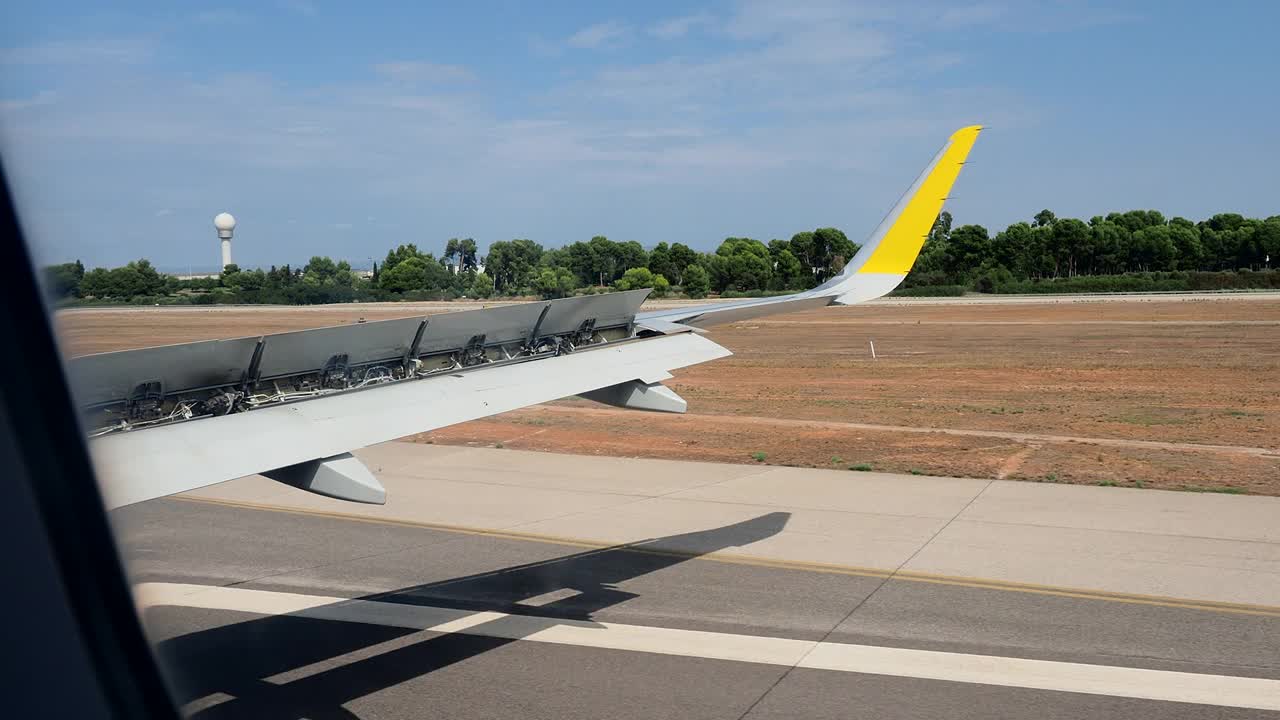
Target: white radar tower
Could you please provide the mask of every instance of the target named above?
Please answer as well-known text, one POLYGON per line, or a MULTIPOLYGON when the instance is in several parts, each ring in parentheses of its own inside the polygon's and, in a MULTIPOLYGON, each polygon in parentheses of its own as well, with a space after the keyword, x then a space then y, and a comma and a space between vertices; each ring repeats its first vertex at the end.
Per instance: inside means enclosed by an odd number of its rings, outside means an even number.
POLYGON ((235 218, 230 213, 222 212, 215 216, 213 223, 216 229, 221 245, 222 268, 225 269, 228 265, 232 264, 231 247, 231 242, 236 224, 235 218))

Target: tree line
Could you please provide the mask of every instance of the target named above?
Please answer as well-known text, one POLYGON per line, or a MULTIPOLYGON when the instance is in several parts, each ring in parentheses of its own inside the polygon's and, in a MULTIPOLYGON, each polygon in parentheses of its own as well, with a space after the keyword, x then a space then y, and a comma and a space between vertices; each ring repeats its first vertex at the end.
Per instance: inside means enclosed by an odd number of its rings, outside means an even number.
MULTIPOLYGON (((450 238, 438 258, 410 243, 393 248, 369 273, 356 273, 347 262, 316 255, 300 268, 241 269, 233 264, 215 277, 181 279, 158 272, 146 259, 117 267, 86 270, 79 260, 43 269, 49 293, 64 302, 317 304, 336 302, 537 296, 547 298, 647 287, 658 297, 673 293, 697 299, 713 293, 726 298, 810 289, 838 273, 860 248, 841 231, 830 227, 796 233, 789 240, 728 237, 712 252, 698 252, 684 244, 662 242, 648 250, 636 241, 617 242, 601 236, 549 249, 527 238, 493 242, 482 257, 473 238, 450 238)), ((1280 257, 1280 215, 1261 220, 1226 212, 1197 223, 1149 209, 1095 216, 1087 222, 1042 210, 1028 222, 1016 222, 993 235, 977 224, 954 227, 951 213, 942 212, 924 242, 921 254, 900 292, 904 294, 956 294, 971 290, 986 292, 1044 292, 1212 289, 1234 287, 1280 287, 1280 273, 1269 269, 1280 257)))
POLYGON ((494 242, 482 258, 473 238, 450 239, 438 258, 410 243, 395 247, 368 273, 356 273, 347 262, 316 255, 299 269, 288 265, 266 269, 243 269, 231 264, 215 277, 183 278, 160 273, 144 258, 119 267, 86 269, 80 261, 45 267, 44 276, 50 294, 65 302, 126 302, 140 304, 199 304, 228 303, 309 304, 357 301, 422 300, 534 295, 545 298, 650 287, 658 297, 674 292, 698 299, 712 293, 731 295, 810 288, 838 271, 858 249, 839 229, 822 228, 795 234, 789 241, 773 240, 768 244, 749 238, 728 238, 712 253, 698 253, 682 243, 660 243, 648 250, 635 241, 619 242, 600 236, 551 249, 527 239, 494 242))
POLYGON ((941 212, 906 283, 907 287, 954 286, 988 292, 1033 292, 1052 288, 1066 290, 1146 289, 1143 279, 1181 286, 1166 289, 1215 289, 1195 286, 1197 281, 1212 282, 1211 275, 1225 287, 1276 287, 1277 275, 1266 271, 1280 259, 1280 215, 1258 220, 1233 213, 1218 214, 1198 223, 1179 217, 1168 219, 1157 210, 1136 210, 1095 216, 1086 221, 1074 218, 1059 218, 1048 209, 1037 212, 1030 222, 1016 222, 992 236, 984 226, 972 224, 953 228, 950 212, 941 212))

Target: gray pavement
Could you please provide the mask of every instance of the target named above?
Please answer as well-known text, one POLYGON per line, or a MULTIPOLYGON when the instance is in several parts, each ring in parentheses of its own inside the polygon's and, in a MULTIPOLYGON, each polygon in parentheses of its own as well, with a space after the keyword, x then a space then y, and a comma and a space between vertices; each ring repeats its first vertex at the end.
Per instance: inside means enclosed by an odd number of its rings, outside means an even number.
MULTIPOLYGON (((253 612, 160 602, 143 614, 187 710, 199 717, 711 718, 838 717, 1105 717, 1250 718, 1276 715, 1242 708, 735 661, 696 656, 603 648, 538 637, 565 627, 700 631, 710 646, 722 637, 856 644, 1001 658, 1041 660, 1244 678, 1280 679, 1280 615, 1099 594, 1072 596, 996 583, 923 582, 908 575, 850 571, 747 552, 786 534, 834 530, 820 524, 792 527, 806 510, 753 505, 746 517, 711 514, 673 534, 649 533, 641 544, 609 548, 587 538, 556 540, 502 529, 426 527, 402 517, 338 517, 339 508, 260 509, 222 502, 164 498, 113 513, 136 583, 190 584, 278 598, 325 596, 320 612, 253 612), (525 618, 546 628, 537 633, 503 631, 501 617, 452 634, 395 625, 394 613, 349 616, 341 598, 360 598, 379 607, 525 618)), ((921 492, 920 506, 955 515, 942 482, 925 480, 939 493, 921 492)), ((628 472, 643 480, 644 468, 627 467, 609 490, 642 505, 648 496, 625 484, 628 472)), ((1127 501, 1076 525, 1100 524, 1104 533, 1123 519, 1127 501)), ((671 468, 654 482, 670 493, 693 484, 671 468)), ((1067 517, 1029 518, 1057 528, 1075 516, 1058 496, 1046 502, 1067 517)), ((520 481, 528 485, 573 483, 572 474, 556 481, 548 474, 520 481)), ((731 466, 711 466, 703 480, 732 478, 731 466)), ((893 498, 881 497, 877 511, 902 510, 893 498)), ((1164 493, 1141 493, 1173 513, 1164 493)), ((440 462, 472 451, 433 454, 440 462)), ((800 554, 795 543, 773 548, 800 554)), ((1196 533, 1214 529, 1187 521, 1196 533)), ((1249 535, 1247 527, 1218 534, 1249 535)), ((854 544, 859 535, 834 535, 854 544)))
POLYGON ((356 505, 305 493, 257 476, 190 492, 192 497, 391 520, 540 535, 610 544, 685 534, 784 510, 792 516, 782 531, 751 544, 717 551, 743 560, 827 566, 831 569, 1005 583, 1025 583, 1094 591, 1162 596, 1178 601, 1280 605, 1280 498, 1187 493, 777 467, 570 455, 391 442, 358 452, 388 489, 387 506, 356 505))

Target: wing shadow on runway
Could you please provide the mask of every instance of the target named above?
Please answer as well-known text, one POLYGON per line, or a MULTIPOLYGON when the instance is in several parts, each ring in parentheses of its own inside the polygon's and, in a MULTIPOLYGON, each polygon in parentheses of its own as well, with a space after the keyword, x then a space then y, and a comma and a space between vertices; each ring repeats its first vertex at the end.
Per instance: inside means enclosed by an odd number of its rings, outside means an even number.
MULTIPOLYGON (((221 692, 234 698, 202 709, 196 703, 192 717, 201 719, 259 717, 286 718, 357 718, 341 705, 514 642, 517 638, 481 636, 487 623, 472 628, 469 634, 436 635, 419 641, 407 638, 420 630, 284 615, 244 621, 180 636, 159 643, 157 650, 164 665, 171 670, 181 705, 221 692), (308 668, 352 653, 329 667, 308 668)), ((574 555, 358 598, 364 600, 538 616, 549 620, 590 621, 594 613, 638 596, 615 585, 714 552, 763 540, 782 531, 791 513, 773 512, 732 525, 578 553, 574 555), (557 598, 536 607, 519 603, 558 591, 557 598)))

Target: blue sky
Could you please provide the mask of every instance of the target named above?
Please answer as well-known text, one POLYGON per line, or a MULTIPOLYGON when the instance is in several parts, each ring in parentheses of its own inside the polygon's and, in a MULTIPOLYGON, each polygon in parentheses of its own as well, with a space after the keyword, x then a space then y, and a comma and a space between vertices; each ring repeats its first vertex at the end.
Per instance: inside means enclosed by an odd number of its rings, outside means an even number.
POLYGON ((1228 209, 1259 217, 1280 213, 1275 181, 1280 163, 1280 59, 1273 42, 1280 4, 1267 2, 1029 3, 977 0, 968 3, 830 2, 506 2, 365 4, 296 0, 212 4, 182 3, 11 2, 0 13, 0 146, 26 226, 47 262, 78 258, 93 266, 147 256, 164 269, 211 268, 219 256, 210 218, 224 209, 238 216, 235 257, 242 265, 298 264, 319 253, 365 265, 398 243, 414 242, 437 253, 451 236, 475 237, 480 244, 523 236, 553 247, 601 233, 618 240, 677 241, 710 250, 725 236, 786 237, 801 229, 835 224, 856 240, 866 235, 953 129, 974 122, 988 125, 948 206, 958 220, 998 228, 1047 207, 1074 217, 1147 206, 1197 219, 1228 209))

